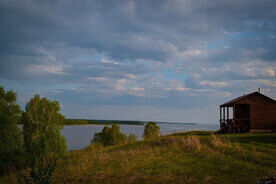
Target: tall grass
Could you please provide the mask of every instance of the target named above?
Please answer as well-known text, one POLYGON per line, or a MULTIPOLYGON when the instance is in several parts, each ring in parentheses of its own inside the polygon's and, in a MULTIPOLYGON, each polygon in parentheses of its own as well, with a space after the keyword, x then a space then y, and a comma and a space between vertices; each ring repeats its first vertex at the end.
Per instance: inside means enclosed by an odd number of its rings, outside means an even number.
MULTIPOLYGON (((86 182, 96 180, 111 178, 116 178, 126 176, 127 178, 134 174, 133 178, 139 177, 148 178, 140 174, 145 172, 145 167, 153 172, 157 172, 155 166, 151 164, 155 162, 158 166, 158 160, 163 160, 165 155, 169 153, 174 153, 178 154, 189 153, 204 155, 218 153, 227 155, 233 158, 238 158, 238 162, 243 162, 244 167, 240 172, 247 172, 244 170, 250 168, 247 159, 248 153, 239 142, 226 136, 221 136, 212 134, 209 138, 209 141, 202 137, 196 135, 178 136, 172 136, 162 137, 158 139, 142 141, 135 143, 109 147, 105 148, 93 144, 82 153, 78 152, 72 153, 70 158, 64 161, 60 164, 62 169, 59 169, 62 175, 58 174, 56 178, 56 182, 77 183, 86 182), (147 168, 150 164, 152 168, 147 168)), ((207 182, 212 178, 211 176, 205 178, 207 182)), ((159 167, 158 172, 162 172, 159 167)), ((122 177, 118 180, 122 181, 122 177)), ((187 180, 187 175, 184 176, 187 180)))
POLYGON ((195 134, 189 132, 165 136, 150 140, 146 140, 113 146, 104 147, 99 144, 92 144, 83 150, 71 152, 69 156, 58 161, 57 167, 54 174, 54 181, 57 183, 256 183, 257 179, 270 176, 275 175, 276 171, 276 156, 276 142, 265 143, 265 139, 270 140, 275 137, 274 134, 261 139, 251 135, 218 135, 207 133, 196 132, 195 134))

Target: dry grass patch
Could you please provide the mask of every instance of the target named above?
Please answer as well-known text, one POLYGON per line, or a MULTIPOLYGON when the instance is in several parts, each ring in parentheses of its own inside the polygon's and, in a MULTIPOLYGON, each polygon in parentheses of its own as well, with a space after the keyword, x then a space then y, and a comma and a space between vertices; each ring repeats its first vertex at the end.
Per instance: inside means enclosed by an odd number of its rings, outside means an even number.
POLYGON ((194 150, 200 151, 202 146, 200 142, 200 140, 198 136, 188 136, 185 141, 185 146, 187 146, 189 148, 196 149, 194 150))
POLYGON ((276 172, 275 166, 276 162, 273 156, 276 152, 271 143, 268 147, 249 142, 243 138, 252 135, 243 135, 241 140, 234 135, 213 135, 215 134, 206 135, 200 132, 195 135, 190 134, 164 136, 160 138, 115 146, 104 147, 92 144, 84 150, 69 153, 70 156, 59 161, 55 174, 55 182, 58 183, 230 183, 243 183, 248 180, 250 183, 254 183, 257 178, 268 176, 276 172), (239 175, 240 179, 236 178, 236 171, 239 170, 239 175), (248 178, 243 180, 242 176, 248 178))

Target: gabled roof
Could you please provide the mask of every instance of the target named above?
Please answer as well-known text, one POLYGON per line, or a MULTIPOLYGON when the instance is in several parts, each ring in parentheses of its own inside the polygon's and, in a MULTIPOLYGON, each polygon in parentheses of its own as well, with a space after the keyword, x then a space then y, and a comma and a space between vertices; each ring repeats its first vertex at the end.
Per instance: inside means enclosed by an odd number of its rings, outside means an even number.
POLYGON ((229 106, 227 107, 234 106, 232 105, 239 101, 243 99, 249 97, 247 96, 256 95, 260 95, 266 98, 275 102, 275 100, 268 97, 256 91, 256 92, 251 93, 246 95, 243 95, 227 102, 219 106, 221 107, 225 107, 229 106))

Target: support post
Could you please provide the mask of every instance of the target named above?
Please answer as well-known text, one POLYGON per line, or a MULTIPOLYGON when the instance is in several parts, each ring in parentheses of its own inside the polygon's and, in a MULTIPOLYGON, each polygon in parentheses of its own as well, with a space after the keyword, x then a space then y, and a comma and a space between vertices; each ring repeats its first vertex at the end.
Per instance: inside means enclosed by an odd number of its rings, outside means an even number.
POLYGON ((222 123, 221 116, 222 118, 221 113, 221 106, 220 109, 220 122, 219 120, 220 124, 220 129, 222 132, 222 123))
POLYGON ((229 120, 229 107, 227 107, 227 120, 229 120))
POLYGON ((221 112, 222 114, 221 108, 220 106, 220 123, 222 118, 221 112))
POLYGON ((235 120, 236 122, 235 118, 236 120, 235 115, 235 104, 233 104, 233 124, 234 134, 235 132, 236 127, 235 129, 235 122, 236 124, 235 120))
POLYGON ((223 119, 225 123, 225 107, 223 107, 223 119))

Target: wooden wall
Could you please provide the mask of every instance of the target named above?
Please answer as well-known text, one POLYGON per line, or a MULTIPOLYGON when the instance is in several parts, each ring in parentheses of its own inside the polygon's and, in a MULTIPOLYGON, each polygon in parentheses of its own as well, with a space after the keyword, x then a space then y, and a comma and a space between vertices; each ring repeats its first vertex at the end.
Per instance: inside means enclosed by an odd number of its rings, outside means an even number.
POLYGON ((258 94, 254 94, 242 99, 235 103, 238 104, 249 104, 250 112, 250 131, 255 132, 253 131, 258 131, 267 130, 276 131, 276 101, 265 97, 265 96, 258 94))
POLYGON ((250 105, 250 129, 254 131, 255 130, 269 130, 276 131, 276 104, 272 105, 257 105, 254 104, 250 105))

